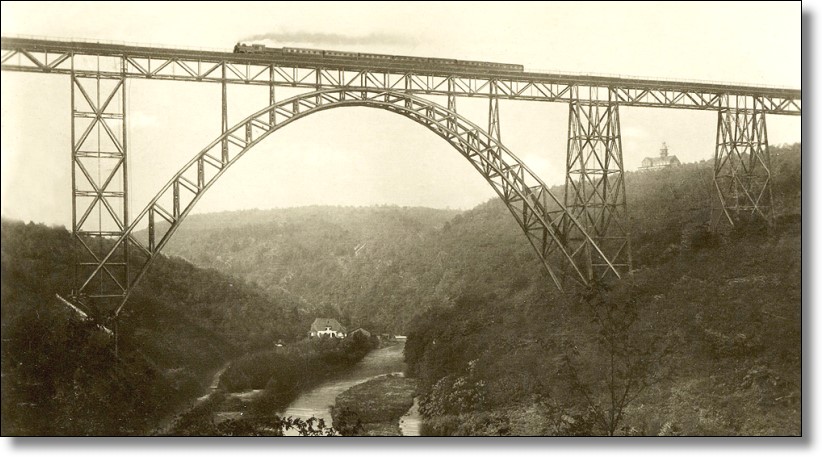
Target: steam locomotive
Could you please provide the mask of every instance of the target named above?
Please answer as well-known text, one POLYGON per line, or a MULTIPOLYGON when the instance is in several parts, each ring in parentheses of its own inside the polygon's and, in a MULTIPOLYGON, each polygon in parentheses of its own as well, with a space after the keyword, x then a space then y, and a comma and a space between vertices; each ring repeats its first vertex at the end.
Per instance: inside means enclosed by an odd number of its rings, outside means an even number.
POLYGON ((422 68, 435 70, 439 69, 452 71, 457 70, 477 72, 523 72, 525 68, 521 65, 476 61, 377 54, 298 48, 285 47, 281 48, 270 48, 260 44, 251 44, 237 43, 234 48, 234 53, 251 54, 262 54, 282 58, 292 58, 309 63, 326 64, 343 66, 372 66, 401 69, 417 69, 422 68))

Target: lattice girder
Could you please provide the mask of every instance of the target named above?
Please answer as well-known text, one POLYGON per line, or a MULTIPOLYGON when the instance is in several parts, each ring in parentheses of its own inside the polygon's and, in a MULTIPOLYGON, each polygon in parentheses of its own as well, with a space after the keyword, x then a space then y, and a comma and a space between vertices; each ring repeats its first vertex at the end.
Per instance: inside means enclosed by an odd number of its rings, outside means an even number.
MULTIPOLYGON (((87 313, 95 314, 120 302, 126 295, 129 282, 129 255, 131 242, 129 238, 111 250, 110 239, 123 237, 129 222, 127 193, 128 185, 126 125, 126 100, 125 77, 105 77, 98 74, 89 76, 72 73, 70 78, 71 90, 72 222, 72 232, 75 242, 74 290, 70 294, 81 307, 93 301, 96 306, 84 308, 87 313)), ((44 61, 43 65, 75 65, 73 56, 44 61)))
POLYGON ((719 218, 713 222, 715 226, 725 221, 732 227, 743 219, 750 221, 758 220, 768 224, 773 224, 773 208, 771 185, 771 167, 765 115, 760 99, 748 100, 738 97, 732 100, 724 99, 723 108, 718 112, 716 150, 714 162, 714 181, 721 213, 719 218))
POLYGON ((580 88, 573 91, 576 98, 569 105, 568 146, 566 164, 566 182, 564 202, 571 214, 581 221, 591 239, 581 235, 575 225, 563 224, 566 242, 569 249, 577 259, 577 264, 585 265, 589 280, 603 280, 616 277, 631 271, 630 231, 628 225, 619 113, 616 92, 611 89, 604 94, 592 92, 580 97, 580 88), (594 243, 601 251, 594 249, 588 243, 594 243))
MULTIPOLYGON (((458 114, 430 101, 399 92, 361 88, 347 90, 324 90, 299 95, 279 102, 250 116, 228 129, 187 163, 160 191, 134 220, 112 249, 111 254, 127 239, 134 243, 133 230, 144 220, 148 220, 148 246, 140 245, 139 250, 147 257, 129 284, 129 293, 140 280, 149 266, 205 191, 240 157, 272 133, 298 119, 323 110, 347 106, 363 106, 384 109, 407 117, 427 127, 454 146, 485 178, 510 209, 557 287, 561 289, 562 285, 551 264, 560 258, 567 262, 573 278, 581 284, 588 284, 589 278, 577 264, 577 259, 567 251, 557 230, 560 224, 572 226, 594 252, 599 252, 596 244, 576 217, 565 209, 564 205, 527 166, 485 131, 458 114), (227 160, 221 157, 223 143, 228 143, 227 160), (555 215, 562 214, 561 222, 555 215), (161 220, 167 224, 157 224, 161 220)), ((129 294, 114 312, 119 313, 129 294)), ((107 261, 107 257, 102 260, 100 268, 107 261)))
POLYGON ((403 90, 416 95, 451 95, 459 97, 499 97, 507 99, 562 102, 572 101, 575 87, 614 90, 614 101, 624 106, 667 107, 681 109, 719 110, 722 97, 742 94, 757 98, 763 109, 772 114, 801 115, 801 92, 793 90, 702 82, 674 81, 536 72, 525 71, 520 74, 445 73, 412 67, 395 69, 343 67, 315 62, 274 61, 262 55, 182 49, 154 48, 3 37, 0 41, 2 70, 59 74, 97 74, 110 77, 121 77, 121 69, 98 69, 91 65, 72 69, 69 56, 73 55, 91 58, 115 58, 123 60, 125 76, 129 78, 308 88, 318 89, 365 87, 388 90, 403 90))

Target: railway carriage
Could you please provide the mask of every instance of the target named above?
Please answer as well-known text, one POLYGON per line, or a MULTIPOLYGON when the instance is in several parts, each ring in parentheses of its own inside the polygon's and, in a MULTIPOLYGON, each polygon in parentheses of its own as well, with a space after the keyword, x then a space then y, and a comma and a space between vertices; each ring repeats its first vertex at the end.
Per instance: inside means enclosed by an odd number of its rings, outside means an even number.
POLYGON ((272 48, 259 44, 251 44, 237 43, 234 48, 234 53, 253 54, 260 54, 297 59, 312 63, 319 63, 362 66, 369 65, 392 68, 409 69, 422 66, 428 69, 451 71, 458 70, 476 72, 512 72, 523 73, 525 68, 521 65, 489 62, 450 59, 365 53, 286 47, 280 48, 272 48))

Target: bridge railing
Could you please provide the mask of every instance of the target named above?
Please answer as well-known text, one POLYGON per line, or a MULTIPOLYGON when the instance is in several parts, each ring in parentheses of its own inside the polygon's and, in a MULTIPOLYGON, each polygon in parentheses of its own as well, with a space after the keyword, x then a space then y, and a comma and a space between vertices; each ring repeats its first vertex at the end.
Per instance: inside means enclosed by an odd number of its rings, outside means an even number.
POLYGON ((170 45, 165 43, 124 41, 116 40, 87 39, 83 38, 54 36, 16 34, 4 35, 4 38, 11 38, 58 41, 76 43, 95 44, 118 45, 123 46, 146 47, 175 50, 178 49, 183 49, 210 52, 217 52, 221 53, 232 52, 233 42, 230 47, 224 48, 193 46, 188 44, 170 45))
POLYGON ((672 77, 645 76, 630 74, 595 72, 572 72, 561 70, 538 68, 532 68, 526 67, 525 72, 576 77, 591 77, 610 78, 641 81, 654 81, 676 83, 687 83, 713 85, 738 86, 752 87, 764 89, 771 89, 794 90, 795 86, 756 83, 740 81, 703 79, 672 77))
MULTIPOLYGON (((630 74, 597 72, 572 72, 564 70, 536 68, 525 66, 525 73, 534 73, 575 77, 595 77, 642 81, 654 81, 676 83, 685 83, 719 85, 734 85, 767 89, 773 89, 794 90, 795 86, 756 83, 752 82, 690 78, 647 76, 630 74)), ((223 53, 232 52, 233 42, 229 47, 221 48, 198 46, 187 44, 171 45, 163 43, 92 39, 71 37, 36 35, 20 34, 10 34, 3 37, 12 38, 62 41, 76 43, 101 44, 157 48, 174 50, 181 49, 223 53)))

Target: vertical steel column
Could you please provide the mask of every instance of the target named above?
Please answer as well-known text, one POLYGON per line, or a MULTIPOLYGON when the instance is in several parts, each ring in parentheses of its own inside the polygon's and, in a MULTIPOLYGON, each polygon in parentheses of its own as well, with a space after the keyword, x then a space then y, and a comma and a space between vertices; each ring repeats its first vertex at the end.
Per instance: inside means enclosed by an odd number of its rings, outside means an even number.
POLYGON ((489 113, 488 118, 488 132, 490 136, 498 141, 501 141, 500 123, 499 116, 499 99, 497 95, 496 85, 494 81, 490 81, 489 113))
MULTIPOLYGON (((275 66, 272 64, 269 69, 270 86, 269 87, 269 106, 273 105, 276 101, 275 84, 275 66)), ((273 126, 276 124, 276 117, 275 110, 271 110, 269 113, 269 124, 273 126)))
POLYGON ((126 60, 120 57, 97 58, 96 64, 90 64, 87 57, 81 65, 71 55, 71 134, 72 182, 72 234, 75 241, 75 268, 74 285, 71 294, 72 301, 85 312, 99 321, 106 321, 127 292, 129 281, 129 242, 123 243, 109 259, 103 262, 112 241, 122 236, 129 223, 126 107, 127 103, 126 78, 126 60), (101 71, 101 58, 106 66, 117 64, 120 75, 112 75, 111 68, 107 68, 105 76, 101 71), (95 275, 90 274, 102 265, 95 275))
POLYGON ((714 181, 717 191, 720 208, 719 217, 712 221, 714 228, 726 221, 733 227, 741 223, 761 222, 771 226, 773 222, 770 158, 765 115, 758 101, 749 97, 724 95, 722 99, 722 107, 718 113, 717 134, 714 168, 714 181))
MULTIPOLYGON (((128 147, 127 136, 128 131, 127 116, 128 111, 127 102, 127 81, 126 76, 128 68, 128 64, 126 59, 122 57, 120 66, 122 78, 121 96, 122 114, 122 126, 121 124, 123 157, 122 166, 123 194, 123 230, 127 229, 131 223, 129 213, 128 158, 127 151, 128 147)), ((123 246, 124 268, 125 286, 127 295, 131 280, 130 263, 130 243, 127 239, 123 246)), ((115 336, 117 336, 117 323, 115 319, 115 336)), ((115 347, 115 354, 118 352, 115 347)))
MULTIPOLYGON (((456 113, 456 97, 454 92, 454 88, 453 79, 449 77, 448 82, 447 107, 450 112, 456 113)), ((447 125, 450 130, 455 130, 456 126, 456 122, 455 118, 451 115, 449 115, 447 125)))
POLYGON ((580 258, 580 264, 587 265, 589 278, 596 281, 609 279, 615 275, 608 265, 609 261, 620 274, 630 272, 632 261, 625 189, 623 159, 618 105, 613 91, 604 89, 573 87, 569 111, 568 141, 566 167, 566 182, 564 202, 571 213, 585 228, 600 250, 601 254, 579 233, 575 233, 570 223, 563 224, 567 246, 574 256, 580 258))
MULTIPOLYGON (((222 74, 221 91, 221 133, 225 133, 228 129, 227 108, 227 94, 226 71, 226 63, 224 60, 221 67, 222 74)), ((228 162, 228 142, 227 138, 223 138, 221 146, 221 160, 224 165, 228 162)))

